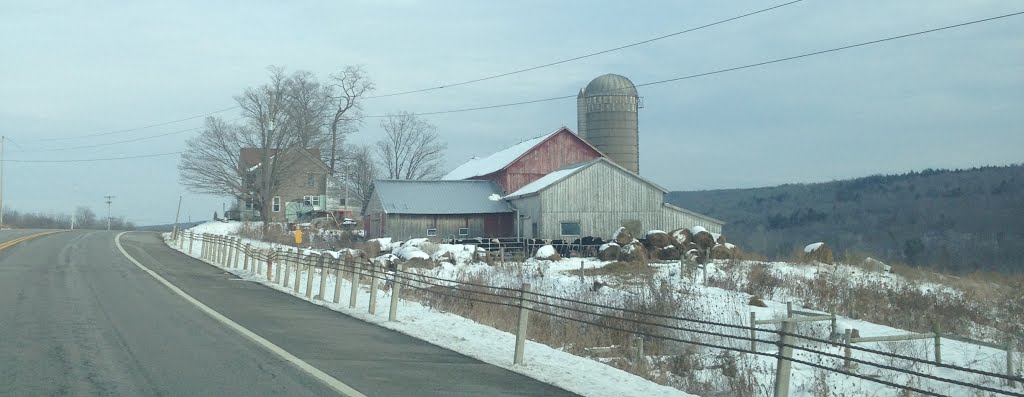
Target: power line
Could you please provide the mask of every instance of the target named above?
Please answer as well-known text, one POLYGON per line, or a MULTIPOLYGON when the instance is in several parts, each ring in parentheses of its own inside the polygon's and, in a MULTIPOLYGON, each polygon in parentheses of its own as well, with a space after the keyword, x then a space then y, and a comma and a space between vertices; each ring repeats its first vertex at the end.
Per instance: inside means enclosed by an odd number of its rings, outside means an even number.
POLYGON ((240 108, 240 106, 233 106, 230 107, 180 119, 164 122, 149 125, 140 127, 105 132, 74 136, 72 137, 57 137, 36 139, 28 142, 39 142, 56 141, 71 140, 89 137, 101 136, 118 134, 137 131, 187 121, 210 116, 219 113, 240 108))
POLYGON ((432 87, 366 97, 365 99, 372 99, 405 95, 416 93, 438 90, 476 83, 531 71, 554 66, 600 55, 661 40, 733 21, 797 3, 803 0, 796 0, 730 18, 688 29, 632 43, 579 56, 568 58, 553 62, 493 75, 459 82, 440 85, 432 87))
MULTIPOLYGON (((1021 15, 1024 11, 1013 13, 936 28, 849 45, 822 50, 760 62, 679 77, 639 84, 634 87, 650 86, 691 79, 752 68, 835 52, 901 39, 922 35, 955 28, 1021 15)), ((508 107, 574 98, 578 95, 567 95, 563 96, 486 106, 429 112, 413 113, 417 115, 431 115, 466 112, 472 111, 508 107)), ((371 118, 385 118, 389 115, 372 115, 364 117, 371 118)), ((619 91, 627 88, 620 88, 619 91)))
MULTIPOLYGON (((63 151, 109 146, 146 140, 158 138, 173 135, 181 134, 187 132, 199 130, 204 127, 201 126, 164 133, 147 136, 104 143, 60 148, 31 150, 19 150, 19 152, 26 153, 50 152, 63 151)), ((226 120, 226 124, 244 119, 242 117, 230 120, 226 120)))
POLYGON ((10 159, 4 159, 3 162, 18 163, 67 163, 90 162, 108 161, 132 159, 147 158, 163 156, 174 155, 183 153, 181 150, 176 152, 171 152, 151 154, 130 156, 118 157, 95 158, 81 159, 53 160, 32 160, 10 159))

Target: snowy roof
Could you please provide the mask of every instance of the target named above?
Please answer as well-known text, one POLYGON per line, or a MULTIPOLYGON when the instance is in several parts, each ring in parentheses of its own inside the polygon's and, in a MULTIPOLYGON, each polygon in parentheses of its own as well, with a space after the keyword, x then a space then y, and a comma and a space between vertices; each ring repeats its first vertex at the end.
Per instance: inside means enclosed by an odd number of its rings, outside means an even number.
POLYGON ((811 253, 816 251, 821 248, 821 246, 825 244, 822 242, 818 242, 816 243, 810 244, 805 247, 804 250, 805 253, 811 253))
POLYGON ((561 128, 553 132, 524 141, 505 149, 482 158, 475 157, 451 171, 440 179, 447 180, 460 180, 489 174, 501 170, 547 139, 565 129, 561 128))
POLYGON ((518 190, 505 197, 512 198, 536 193, 551 185, 596 162, 604 159, 602 158, 592 160, 567 166, 552 172, 524 186, 518 190))
POLYGON ((505 213, 513 212, 506 202, 489 200, 490 195, 501 193, 500 188, 492 182, 472 180, 462 181, 444 181, 376 180, 374 184, 374 191, 386 213, 415 214, 460 214, 505 213))

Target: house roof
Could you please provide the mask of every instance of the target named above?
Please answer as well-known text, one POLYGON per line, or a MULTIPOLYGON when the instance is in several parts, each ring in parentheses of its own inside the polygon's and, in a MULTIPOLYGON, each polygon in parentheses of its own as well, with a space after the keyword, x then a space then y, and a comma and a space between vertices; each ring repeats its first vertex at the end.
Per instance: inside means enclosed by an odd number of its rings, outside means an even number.
POLYGON ((558 170, 552 172, 506 196, 506 198, 514 198, 538 193, 542 190, 592 165, 602 162, 623 171, 630 176, 654 187, 664 193, 668 192, 666 189, 626 169, 605 157, 601 157, 595 159, 566 166, 558 170))
POLYGON ((513 212, 510 206, 500 198, 501 189, 491 181, 467 180, 450 181, 446 180, 418 181, 408 180, 376 180, 374 184, 374 191, 385 213, 416 214, 470 214, 493 213, 509 213, 513 212))
POLYGON ((582 142, 593 149, 598 153, 602 153, 589 143, 579 137, 566 127, 561 127, 556 131, 526 140, 485 157, 479 158, 475 157, 451 171, 440 179, 447 180, 461 180, 490 174, 506 168, 531 150, 552 137, 564 131, 576 137, 582 142))
MULTIPOLYGON (((242 148, 240 152, 239 163, 239 168, 250 172, 259 168, 262 164, 262 157, 263 149, 257 148, 242 148)), ((309 159, 317 166, 328 172, 330 168, 324 163, 320 157, 320 150, 317 148, 312 148, 300 150, 296 147, 285 149, 285 154, 295 151, 299 151, 300 155, 309 159)), ((271 162, 281 150, 276 149, 269 149, 271 155, 270 158, 271 162)))

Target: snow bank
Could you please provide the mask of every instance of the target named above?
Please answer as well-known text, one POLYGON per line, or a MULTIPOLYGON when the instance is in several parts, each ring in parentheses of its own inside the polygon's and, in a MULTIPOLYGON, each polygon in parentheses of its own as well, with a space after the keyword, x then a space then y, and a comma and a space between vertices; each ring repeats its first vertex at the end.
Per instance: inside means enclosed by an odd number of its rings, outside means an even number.
POLYGON ((193 228, 186 229, 200 235, 204 233, 210 234, 227 235, 237 235, 239 230, 244 223, 235 221, 224 222, 216 221, 210 221, 191 227, 193 228))

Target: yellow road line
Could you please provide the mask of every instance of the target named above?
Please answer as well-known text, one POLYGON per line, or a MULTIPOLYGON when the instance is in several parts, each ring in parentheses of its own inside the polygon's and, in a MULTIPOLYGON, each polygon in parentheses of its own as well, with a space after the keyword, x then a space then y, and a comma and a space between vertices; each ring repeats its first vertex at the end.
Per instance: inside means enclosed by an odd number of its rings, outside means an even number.
POLYGON ((51 231, 41 232, 21 237, 11 240, 0 243, 0 250, 6 249, 12 246, 25 241, 44 236, 57 233, 62 232, 62 230, 55 231, 51 231))

